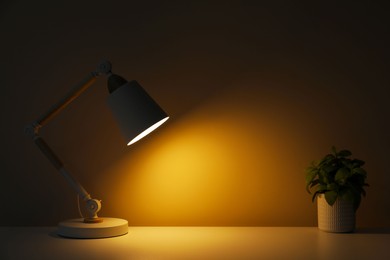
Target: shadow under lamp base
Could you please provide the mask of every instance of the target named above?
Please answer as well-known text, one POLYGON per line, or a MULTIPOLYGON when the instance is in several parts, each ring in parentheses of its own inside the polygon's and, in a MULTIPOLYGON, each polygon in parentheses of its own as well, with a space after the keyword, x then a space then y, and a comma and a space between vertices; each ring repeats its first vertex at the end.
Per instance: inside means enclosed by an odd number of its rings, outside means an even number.
POLYGON ((72 219, 64 221, 59 223, 58 228, 57 234, 64 237, 73 238, 106 238, 124 235, 128 233, 128 221, 123 219, 113 218, 100 218, 104 221, 97 223, 85 223, 83 218, 79 218, 77 219, 72 219))

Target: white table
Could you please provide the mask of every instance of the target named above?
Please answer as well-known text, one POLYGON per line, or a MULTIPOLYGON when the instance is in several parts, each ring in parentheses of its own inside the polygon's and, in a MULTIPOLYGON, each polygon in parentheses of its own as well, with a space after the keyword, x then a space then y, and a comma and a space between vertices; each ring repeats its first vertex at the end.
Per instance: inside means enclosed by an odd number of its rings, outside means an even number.
POLYGON ((0 227, 0 259, 109 259, 167 259, 171 260, 178 259, 188 260, 193 259, 268 259, 359 259, 390 259, 390 229, 360 229, 356 233, 342 234, 336 234, 323 232, 314 227, 129 227, 129 233, 124 236, 106 239, 69 239, 58 237, 55 233, 56 227, 0 227))

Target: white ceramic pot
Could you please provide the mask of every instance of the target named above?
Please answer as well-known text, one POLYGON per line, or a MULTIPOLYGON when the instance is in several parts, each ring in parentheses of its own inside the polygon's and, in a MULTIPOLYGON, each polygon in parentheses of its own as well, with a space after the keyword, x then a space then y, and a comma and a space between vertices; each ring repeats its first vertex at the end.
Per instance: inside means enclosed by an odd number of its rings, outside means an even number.
POLYGON ((352 202, 342 200, 338 198, 335 203, 331 206, 328 204, 323 194, 317 195, 318 216, 318 229, 329 232, 353 232, 355 228, 355 212, 352 202))

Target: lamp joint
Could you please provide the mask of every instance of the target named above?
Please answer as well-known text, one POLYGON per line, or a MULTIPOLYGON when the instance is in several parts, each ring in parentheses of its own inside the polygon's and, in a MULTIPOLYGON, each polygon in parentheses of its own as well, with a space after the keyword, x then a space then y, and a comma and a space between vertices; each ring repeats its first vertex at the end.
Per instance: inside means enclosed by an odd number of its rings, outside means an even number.
POLYGON ((99 212, 101 208, 101 201, 96 199, 90 199, 86 201, 86 208, 88 216, 84 219, 84 222, 91 223, 101 222, 97 215, 97 212, 99 212))
POLYGON ((34 137, 38 136, 39 130, 42 126, 36 122, 35 122, 31 124, 26 126, 25 127, 24 131, 26 135, 31 137, 32 138, 36 138, 34 137))
POLYGON ((112 65, 109 61, 105 60, 103 60, 97 67, 94 73, 95 76, 106 75, 110 75, 111 73, 112 65))

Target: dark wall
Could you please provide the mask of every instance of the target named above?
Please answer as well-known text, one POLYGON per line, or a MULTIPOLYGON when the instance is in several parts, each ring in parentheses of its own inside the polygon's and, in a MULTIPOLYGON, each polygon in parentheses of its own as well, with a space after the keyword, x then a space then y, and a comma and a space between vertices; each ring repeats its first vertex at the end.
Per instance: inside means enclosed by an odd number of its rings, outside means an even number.
POLYGON ((60 220, 77 216, 76 196, 23 132, 23 127, 37 118, 63 96, 104 58, 112 61, 115 72, 129 79, 137 79, 172 117, 165 126, 133 146, 127 148, 105 104, 107 93, 104 79, 99 79, 95 85, 44 128, 41 133, 90 193, 104 201, 102 215, 126 218, 131 225, 236 225, 303 226, 316 225, 316 210, 304 188, 304 169, 312 161, 328 153, 331 146, 351 149, 355 157, 365 160, 371 186, 358 212, 358 226, 390 226, 390 173, 387 166, 390 145, 389 62, 389 25, 387 7, 365 1, 349 3, 295 3, 291 1, 264 3, 260 1, 23 1, 5 1, 0 5, 1 57, 0 69, 2 138, 0 192, 2 199, 0 217, 4 225, 53 225, 60 220))

